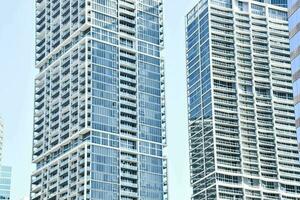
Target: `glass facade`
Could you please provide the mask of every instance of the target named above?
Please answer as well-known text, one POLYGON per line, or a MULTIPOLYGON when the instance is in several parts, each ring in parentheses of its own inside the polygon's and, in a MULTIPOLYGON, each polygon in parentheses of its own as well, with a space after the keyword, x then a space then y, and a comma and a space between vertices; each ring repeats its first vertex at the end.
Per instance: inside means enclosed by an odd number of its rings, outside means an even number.
POLYGON ((271 0, 271 4, 280 6, 285 7, 289 6, 288 5, 288 2, 287 1, 289 0, 271 0))
POLYGON ((11 180, 11 171, 12 171, 11 167, 2 165, 3 144, 4 136, 4 123, 0 115, 0 200, 2 199, 5 200, 9 200, 10 198, 11 180))
POLYGON ((256 0, 254 1, 265 3, 271 4, 283 7, 287 7, 288 5, 288 0, 256 0))
POLYGON ((36 169, 32 175, 31 199, 53 199, 128 200, 168 200, 167 173, 167 161, 164 149, 166 145, 164 62, 161 53, 164 47, 163 22, 163 5, 162 0, 36 0, 36 66, 39 70, 36 80, 35 89, 35 110, 33 156, 33 161, 36 165, 36 169))
POLYGON ((192 200, 238 199, 257 200, 261 199, 284 200, 298 200, 300 193, 300 167, 294 118, 293 93, 291 77, 292 73, 290 64, 288 18, 287 8, 283 5, 287 1, 200 0, 188 14, 186 18, 186 46, 189 126, 191 182, 193 190, 192 200))
POLYGON ((10 199, 11 181, 11 175, 12 177, 11 171, 11 167, 7 166, 0 166, 0 199, 3 200, 8 200, 10 199))
POLYGON ((299 40, 300 34, 300 1, 298 0, 290 0, 288 1, 289 13, 289 19, 290 41, 291 61, 291 65, 293 77, 293 84, 295 109, 297 134, 298 138, 299 148, 300 150, 300 44, 299 40))
POLYGON ((2 157, 3 146, 4 134, 4 123, 0 115, 0 163, 2 160, 3 155, 2 157))

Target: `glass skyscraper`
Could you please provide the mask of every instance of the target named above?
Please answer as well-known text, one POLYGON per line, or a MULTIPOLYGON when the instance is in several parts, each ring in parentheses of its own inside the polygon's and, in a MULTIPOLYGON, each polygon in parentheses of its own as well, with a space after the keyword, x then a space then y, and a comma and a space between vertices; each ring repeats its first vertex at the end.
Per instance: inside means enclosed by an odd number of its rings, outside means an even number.
POLYGON ((200 0, 188 14, 186 18, 186 47, 189 121, 190 155, 191 182, 193 189, 192 200, 261 200, 300 200, 300 165, 297 145, 289 47, 289 37, 287 9, 282 1, 274 1, 267 3, 263 1, 245 0, 200 0))
POLYGON ((32 173, 31 199, 66 200, 164 200, 168 199, 167 176, 167 164, 164 149, 166 145, 164 74, 164 61, 162 57, 162 51, 164 47, 163 22, 163 7, 162 0, 36 0, 36 68, 40 70, 35 80, 35 96, 33 150, 33 161, 36 165, 36 170, 32 173))
POLYGON ((299 145, 299 150, 300 148, 300 8, 300 1, 298 0, 290 0, 288 1, 289 13, 289 20, 290 40, 291 62, 292 67, 293 81, 294 94, 295 112, 297 133, 299 145))
POLYGON ((262 2, 266 3, 280 6, 285 7, 289 6, 288 5, 288 1, 287 3, 288 0, 257 0, 255 1, 262 2))
POLYGON ((2 118, 1 117, 0 115, 0 163, 2 160, 3 147, 4 133, 4 123, 2 118))
POLYGON ((2 161, 3 155, 2 157, 3 152, 3 148, 4 132, 4 123, 0 115, 0 200, 8 200, 10 199, 11 181, 12 172, 12 168, 9 166, 2 165, 2 161))
POLYGON ((0 199, 3 200, 8 200, 10 199, 11 181, 12 172, 12 168, 8 166, 5 166, 1 165, 0 168, 0 199))

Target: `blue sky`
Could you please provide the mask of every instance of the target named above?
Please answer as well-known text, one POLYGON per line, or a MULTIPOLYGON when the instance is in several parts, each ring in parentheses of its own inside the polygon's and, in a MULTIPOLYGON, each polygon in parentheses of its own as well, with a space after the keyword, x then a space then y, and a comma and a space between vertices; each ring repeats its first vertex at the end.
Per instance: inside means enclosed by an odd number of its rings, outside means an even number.
MULTIPOLYGON (((0 9, 0 108, 0 114, 4 119, 6 126, 6 134, 4 151, 4 163, 13 166, 12 200, 18 200, 25 196, 28 196, 30 187, 30 175, 33 168, 31 161, 33 106, 34 77, 37 72, 34 67, 34 0, 15 0, 13 1, 2 1, 0 9)), ((169 190, 170 200, 189 200, 191 191, 189 183, 188 136, 187 129, 186 94, 185 67, 185 54, 184 17, 187 12, 198 0, 164 0, 165 6, 165 37, 166 83, 167 105, 167 119, 169 167, 169 190)))

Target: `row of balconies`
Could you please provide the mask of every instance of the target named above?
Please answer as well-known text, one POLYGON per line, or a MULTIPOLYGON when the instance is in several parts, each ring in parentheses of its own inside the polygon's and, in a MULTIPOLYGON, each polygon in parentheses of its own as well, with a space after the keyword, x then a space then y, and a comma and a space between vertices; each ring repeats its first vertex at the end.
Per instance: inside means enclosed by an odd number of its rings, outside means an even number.
MULTIPOLYGON (((45 145, 43 146, 38 148, 34 148, 34 156, 35 158, 39 156, 41 152, 39 151, 43 151, 43 148, 46 152, 48 149, 48 147, 47 149, 45 145)), ((58 138, 59 140, 58 135, 55 136, 53 136, 51 140, 51 141, 55 142, 56 140, 56 144, 53 144, 53 147, 57 145, 58 143, 58 138)))
POLYGON ((212 22, 221 23, 232 25, 233 23, 233 18, 231 17, 226 18, 228 17, 222 17, 216 16, 212 13, 210 21, 211 20, 212 22))
POLYGON ((222 42, 225 43, 232 43, 230 44, 234 43, 234 39, 231 37, 220 36, 212 33, 211 37, 212 39, 212 41, 222 42))
MULTIPOLYGON (((53 48, 57 47, 60 43, 61 41, 66 40, 66 39, 71 33, 72 32, 76 31, 78 29, 71 31, 70 29, 64 28, 64 29, 60 31, 58 29, 54 30, 54 29, 52 30, 56 32, 54 33, 58 33, 52 39, 50 38, 51 36, 49 34, 47 41, 49 41, 49 45, 47 46, 50 46, 50 41, 52 41, 52 46, 51 48, 53 48)), ((37 31, 41 33, 37 35, 37 39, 43 41, 45 41, 46 38, 44 37, 40 37, 43 33, 45 30, 45 29, 44 25, 41 25, 37 27, 37 31)), ((39 50, 37 56, 37 60, 39 61, 46 56, 46 54, 50 52, 50 49, 49 50, 49 51, 45 52, 45 50, 37 49, 39 50)), ((83 24, 85 20, 85 16, 81 17, 81 24, 83 24)), ((72 30, 74 28, 75 26, 72 26, 72 30)), ((43 42, 44 43, 39 43, 41 44, 45 43, 43 42)), ((66 26, 65 26, 63 27, 68 27, 66 26)), ((59 27, 58 25, 57 27, 59 27)))
POLYGON ((250 25, 249 22, 240 20, 236 20, 235 23, 236 28, 238 28, 240 30, 245 31, 250 29, 250 25))

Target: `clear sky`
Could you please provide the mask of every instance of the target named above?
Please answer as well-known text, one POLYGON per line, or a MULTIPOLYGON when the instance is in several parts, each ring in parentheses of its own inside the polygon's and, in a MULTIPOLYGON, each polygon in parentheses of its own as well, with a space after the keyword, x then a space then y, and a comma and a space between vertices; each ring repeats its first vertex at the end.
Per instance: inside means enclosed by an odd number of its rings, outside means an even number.
MULTIPOLYGON (((0 114, 4 119, 6 127, 6 131, 4 153, 4 164, 13 166, 12 195, 12 200, 18 200, 29 195, 30 185, 30 175, 33 168, 31 161, 33 106, 34 77, 37 72, 34 67, 34 0, 10 0, 1 2, 0 11, 0 114)), ((169 190, 170 200, 186 200, 190 199, 191 188, 189 182, 188 137, 187 127, 186 96, 185 65, 184 17, 187 12, 198 0, 164 0, 165 15, 165 38, 166 82, 167 104, 167 118, 169 169, 169 190)))

